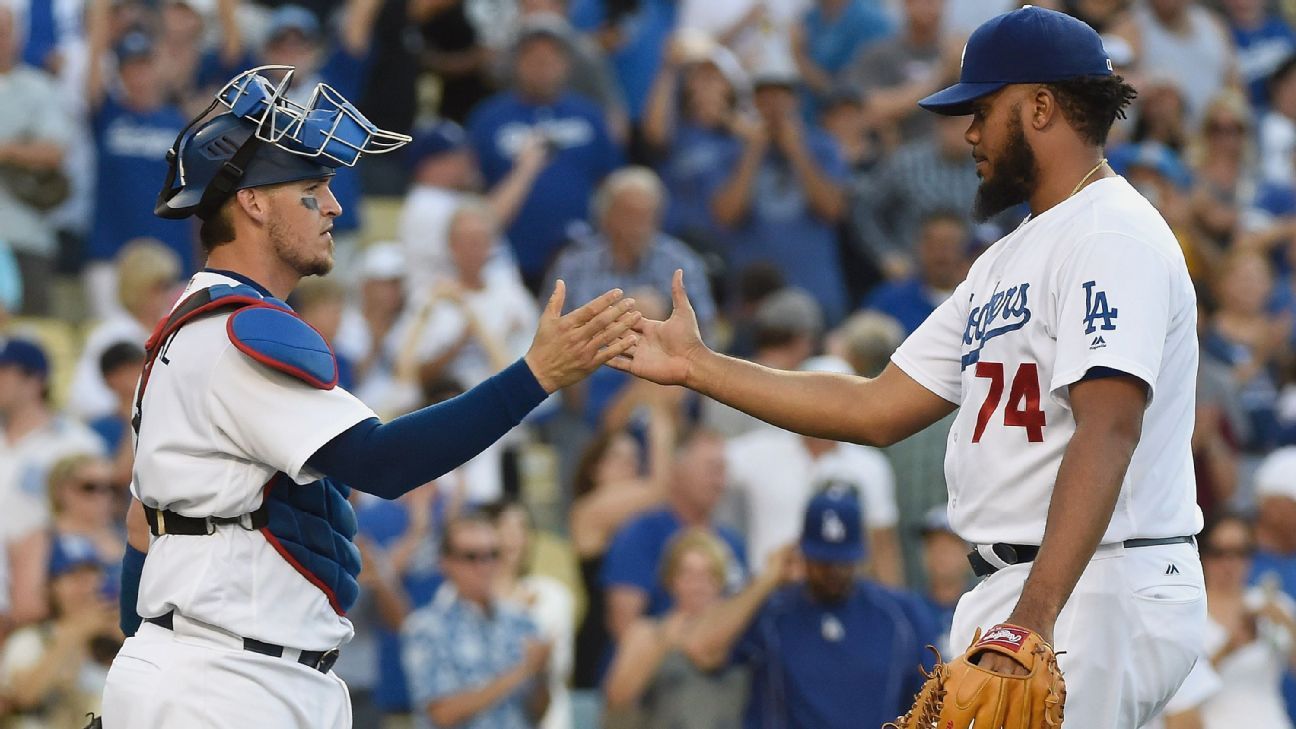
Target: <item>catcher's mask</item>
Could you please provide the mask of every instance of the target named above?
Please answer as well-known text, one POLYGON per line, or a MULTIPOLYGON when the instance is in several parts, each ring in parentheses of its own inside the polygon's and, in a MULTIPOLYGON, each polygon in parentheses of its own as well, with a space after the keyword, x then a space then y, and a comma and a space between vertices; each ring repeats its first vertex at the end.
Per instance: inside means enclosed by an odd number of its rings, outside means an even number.
POLYGON ((177 220, 194 215, 205 220, 231 195, 239 189, 332 176, 337 166, 353 166, 363 153, 378 154, 393 151, 411 140, 408 136, 379 129, 338 92, 324 83, 318 84, 304 106, 285 98, 295 70, 289 66, 261 66, 239 74, 219 91, 212 103, 180 132, 167 155, 169 170, 155 205, 155 215, 177 220), (261 72, 282 72, 282 79, 275 85, 261 72), (219 105, 229 109, 202 123, 219 105))

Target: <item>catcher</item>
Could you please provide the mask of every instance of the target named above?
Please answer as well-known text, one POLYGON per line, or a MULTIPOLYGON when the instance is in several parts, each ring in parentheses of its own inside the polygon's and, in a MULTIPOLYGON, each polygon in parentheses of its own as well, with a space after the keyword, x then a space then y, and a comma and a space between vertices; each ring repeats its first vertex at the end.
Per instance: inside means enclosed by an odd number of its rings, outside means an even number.
POLYGON ((664 322, 642 321, 640 342, 612 366, 663 384, 681 384, 782 427, 817 437, 884 445, 905 438, 959 409, 949 435, 946 462, 951 526, 976 548, 968 555, 982 582, 960 600, 954 618, 950 644, 971 647, 962 658, 938 668, 899 727, 1046 729, 1063 723, 1083 729, 1133 729, 1142 725, 1172 696, 1195 662, 1205 619, 1205 592, 1193 536, 1202 528, 1190 450, 1197 369, 1196 298, 1178 242, 1156 209, 1107 165, 1102 152, 1110 127, 1136 94, 1113 70, 1097 32, 1068 15, 1028 6, 990 19, 972 34, 965 48, 960 82, 923 100, 920 105, 939 114, 972 116, 966 134, 980 179, 973 215, 981 220, 1014 205, 1027 204, 1030 217, 982 255, 956 290, 900 347, 876 380, 822 373, 777 371, 714 353, 703 345, 678 272, 672 316, 664 322))
POLYGON ((333 265, 332 222, 342 211, 328 184, 335 168, 355 163, 362 154, 394 150, 409 138, 379 130, 330 87, 320 84, 304 106, 286 98, 293 69, 268 66, 241 74, 179 135, 168 157, 172 167, 154 210, 164 218, 199 217, 208 267, 193 277, 180 302, 150 338, 133 417, 137 446, 132 491, 152 534, 146 555, 130 549, 124 564, 123 595, 139 597, 123 605, 123 616, 144 616, 111 665, 104 694, 103 727, 255 727, 347 729, 352 723, 347 687, 331 670, 340 648, 354 633, 346 612, 357 599, 360 564, 348 486, 393 499, 467 461, 510 429, 554 390, 577 381, 630 344, 637 312, 614 290, 562 317, 563 290, 561 281, 543 313, 532 346, 524 357, 462 396, 381 424, 369 408, 337 385, 337 363, 326 341, 283 302, 302 277, 327 274, 333 265), (261 73, 279 74, 276 84, 261 73))

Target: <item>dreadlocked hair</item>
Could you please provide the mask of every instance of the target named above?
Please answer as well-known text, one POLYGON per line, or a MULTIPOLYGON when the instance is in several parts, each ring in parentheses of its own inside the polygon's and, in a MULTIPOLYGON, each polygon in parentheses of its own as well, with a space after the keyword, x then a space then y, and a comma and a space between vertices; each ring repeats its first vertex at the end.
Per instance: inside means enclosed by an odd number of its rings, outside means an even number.
POLYGON ((1125 110, 1137 96, 1137 91, 1120 76, 1115 74, 1108 76, 1090 76, 1045 84, 1057 99, 1061 112, 1067 120, 1086 141, 1097 146, 1104 146, 1111 127, 1117 118, 1126 119, 1125 110))

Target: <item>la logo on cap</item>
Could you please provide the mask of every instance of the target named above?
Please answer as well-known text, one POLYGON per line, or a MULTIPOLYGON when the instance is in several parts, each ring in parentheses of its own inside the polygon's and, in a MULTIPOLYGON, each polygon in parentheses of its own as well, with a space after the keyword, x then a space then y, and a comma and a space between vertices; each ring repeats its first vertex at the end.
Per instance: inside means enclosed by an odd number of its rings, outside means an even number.
POLYGON ((844 524, 836 512, 832 510, 828 510, 824 512, 821 528, 822 537, 827 541, 836 543, 844 541, 846 536, 846 529, 844 524))

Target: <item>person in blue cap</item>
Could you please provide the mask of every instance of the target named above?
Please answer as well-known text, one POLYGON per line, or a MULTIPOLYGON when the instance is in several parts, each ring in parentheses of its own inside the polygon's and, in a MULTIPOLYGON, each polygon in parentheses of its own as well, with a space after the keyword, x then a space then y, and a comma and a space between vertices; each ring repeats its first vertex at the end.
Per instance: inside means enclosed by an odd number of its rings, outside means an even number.
POLYGON ((563 317, 564 286, 557 285, 527 354, 461 397, 382 423, 368 407, 338 385, 337 359, 321 334, 304 322, 284 301, 302 277, 327 274, 333 266, 332 226, 342 210, 329 185, 336 168, 355 164, 362 155, 394 151, 409 138, 378 129, 332 88, 319 84, 303 106, 286 95, 294 69, 280 67, 246 71, 221 89, 212 105, 181 132, 167 157, 170 169, 154 208, 161 218, 198 218, 208 266, 192 278, 181 300, 150 337, 131 416, 137 444, 128 528, 135 525, 123 567, 122 614, 127 640, 107 675, 103 727, 254 727, 347 729, 353 723, 346 684, 331 671, 339 650, 355 632, 347 615, 359 594, 360 553, 354 542, 358 524, 348 498, 352 487, 386 499, 395 498, 463 464, 511 429, 550 393, 580 379, 633 342, 634 304, 616 289, 563 317), (262 70, 283 79, 272 84, 262 70))
MULTIPOLYGON (((950 635, 953 647, 971 646, 952 669, 1004 687, 1052 675, 1053 646, 1066 686, 1067 726, 1131 729, 1142 725, 1172 696, 1196 660, 1205 618, 1204 587, 1193 537, 1202 527, 1191 452, 1198 353, 1195 294, 1179 244, 1159 212, 1105 162, 1104 148, 1110 128, 1136 94, 1115 72, 1096 31, 1062 12, 1027 6, 986 20, 966 41, 959 81, 922 100, 919 105, 938 114, 970 117, 965 134, 980 180, 973 207, 978 220, 1019 204, 1029 209, 1028 219, 981 254, 957 289, 899 348, 877 379, 818 373, 776 371, 714 353, 701 341, 680 273, 675 277, 673 314, 666 322, 643 321, 639 344, 612 365, 662 384, 683 385, 786 429, 814 436, 886 446, 919 431, 958 409, 948 440, 946 467, 951 528, 974 547, 968 557, 982 582, 958 602, 950 635)), ((996 706, 996 690, 978 692, 959 718, 942 715, 941 729, 962 729, 986 711, 1025 712, 1021 705, 996 706)), ((1037 715, 1022 726, 1039 727, 1059 717, 1037 715)), ((1059 693, 1053 685, 1050 713, 1060 713, 1059 693)))
POLYGON ((860 577, 859 567, 866 556, 863 514, 859 496, 851 487, 831 486, 812 497, 806 508, 800 541, 772 553, 764 571, 737 595, 704 613, 683 640, 684 651, 700 669, 712 670, 731 662, 746 663, 754 672, 745 725, 747 729, 842 729, 879 726, 897 715, 908 703, 921 678, 915 668, 931 661, 924 648, 938 639, 936 623, 914 595, 898 591, 860 577))

